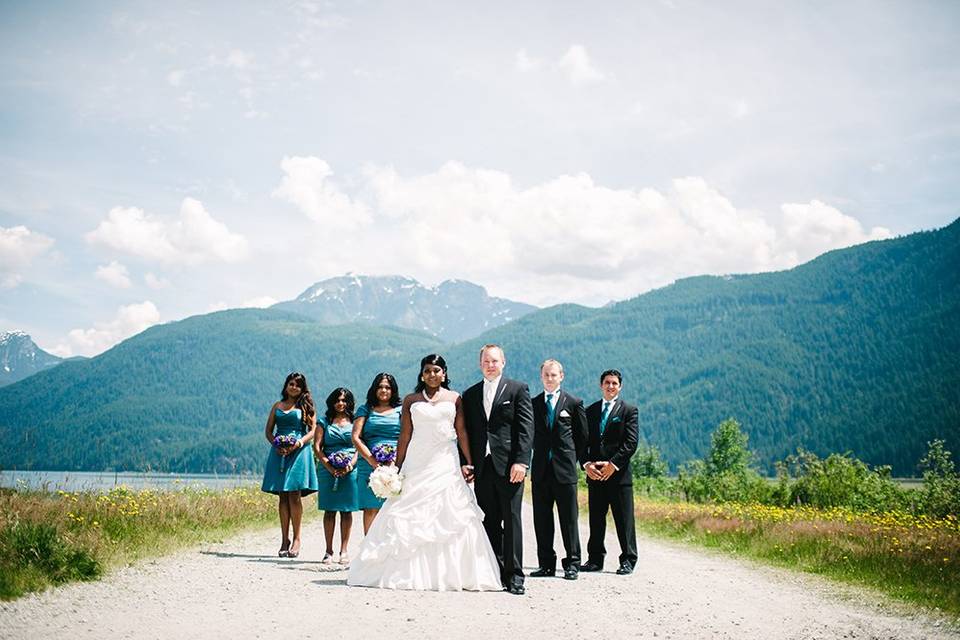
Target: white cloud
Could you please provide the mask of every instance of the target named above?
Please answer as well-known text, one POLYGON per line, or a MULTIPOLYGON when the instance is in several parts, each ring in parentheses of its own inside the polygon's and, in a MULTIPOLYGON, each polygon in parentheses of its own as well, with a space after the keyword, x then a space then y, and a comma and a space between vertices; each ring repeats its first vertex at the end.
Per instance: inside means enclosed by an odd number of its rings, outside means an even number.
POLYGON ((278 188, 274 190, 273 196, 295 205, 304 213, 315 221, 340 228, 353 228, 368 225, 371 219, 368 209, 361 203, 355 202, 340 189, 330 178, 333 174, 329 165, 322 159, 315 157, 284 157, 281 163, 281 167, 285 174, 278 188))
POLYGON ((165 278, 157 276, 151 272, 147 272, 144 277, 144 281, 147 286, 152 289, 157 290, 166 288, 170 286, 170 281, 165 278))
POLYGON ((225 301, 215 301, 217 302, 210 303, 207 308, 207 313, 211 313, 225 310, 231 308, 225 301))
POLYGON ((598 82, 606 79, 605 74, 599 71, 592 63, 585 47, 578 44, 571 46, 558 62, 558 67, 574 85, 583 85, 598 82))
POLYGON ((278 300, 270 296, 260 296, 245 301, 239 305, 239 308, 266 308, 276 304, 278 300))
MULTIPOLYGON (((391 167, 365 167, 355 200, 338 190, 337 195, 372 213, 370 226, 344 231, 340 246, 377 247, 351 253, 350 268, 372 273, 383 272, 385 266, 430 283, 455 276, 485 284, 493 293, 541 304, 572 301, 593 304, 625 298, 691 275, 759 272, 792 267, 827 250, 889 235, 883 228, 864 232, 856 220, 818 201, 805 205, 788 204, 770 213, 741 208, 700 177, 676 178, 664 192, 653 188, 616 189, 597 184, 588 174, 565 175, 523 189, 515 185, 508 174, 449 162, 433 173, 404 177, 391 167)), ((315 273, 329 274, 346 269, 321 254, 309 264, 315 273)), ((316 173, 317 187, 327 186, 329 167, 323 162, 324 171, 316 173)), ((326 220, 314 229, 318 243, 330 233, 326 220)), ((310 190, 310 179, 302 177, 301 189, 310 190)))
POLYGON ((525 49, 520 49, 515 56, 515 67, 517 71, 524 73, 533 72, 539 70, 542 66, 542 60, 530 56, 525 49))
POLYGON ((248 254, 247 240, 241 235, 230 232, 226 225, 210 216, 201 203, 193 198, 184 198, 178 217, 174 219, 154 216, 136 207, 116 207, 111 209, 106 219, 102 220, 96 229, 86 234, 87 242, 108 246, 113 249, 145 259, 167 263, 180 263, 192 265, 213 261, 236 262, 244 260, 248 254))
POLYGON ((117 288, 130 288, 131 282, 128 271, 126 266, 116 261, 111 261, 110 264, 98 266, 95 273, 95 277, 117 288))
POLYGON ((53 239, 29 229, 23 225, 6 228, 0 226, 0 289, 16 287, 22 280, 24 271, 28 269, 36 258, 47 252, 54 243, 53 239))
POLYGON ((166 77, 168 84, 174 87, 179 87, 181 84, 185 74, 185 70, 180 69, 169 71, 166 77))
POLYGON ((250 64, 252 60, 252 56, 239 49, 232 49, 225 58, 224 64, 228 67, 240 70, 247 68, 250 64))
POLYGON ((160 321, 160 313, 151 301, 144 302, 120 307, 115 317, 108 322, 100 323, 89 329, 73 329, 68 334, 66 342, 60 343, 51 351, 62 358, 77 355, 94 356, 128 338, 139 333, 160 321))
POLYGON ((820 201, 814 200, 807 204, 785 204, 781 207, 784 219, 784 233, 781 241, 784 253, 790 257, 790 261, 795 263, 804 262, 828 250, 846 247, 872 240, 885 239, 894 236, 889 229, 882 227, 873 227, 867 234, 859 221, 820 201))

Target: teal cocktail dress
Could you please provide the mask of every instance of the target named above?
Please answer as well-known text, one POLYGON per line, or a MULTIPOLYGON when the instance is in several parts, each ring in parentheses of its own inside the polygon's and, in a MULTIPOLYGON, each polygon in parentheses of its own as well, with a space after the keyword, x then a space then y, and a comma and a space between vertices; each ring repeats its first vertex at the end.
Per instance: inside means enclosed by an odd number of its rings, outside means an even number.
MULTIPOLYGON (((284 492, 300 491, 302 495, 308 495, 318 490, 318 479, 312 446, 308 442, 305 446, 285 457, 279 455, 276 448, 271 446, 266 461, 263 482, 261 487, 262 491, 277 494, 284 492)), ((301 410, 297 408, 285 412, 277 408, 274 415, 274 435, 293 435, 299 438, 305 434, 301 417, 301 410)))
MULTIPOLYGON (((390 444, 396 447, 398 442, 401 427, 400 423, 401 407, 395 407, 385 413, 377 413, 364 404, 358 408, 356 417, 366 417, 362 431, 361 438, 371 452, 377 444, 390 444)), ((386 500, 375 496, 368 485, 369 477, 372 472, 372 467, 361 457, 357 464, 359 504, 359 509, 379 509, 386 500)))
MULTIPOLYGON (((357 473, 356 467, 348 474, 339 478, 334 478, 321 463, 318 467, 318 509, 326 511, 335 511, 350 512, 358 510, 357 473)), ((318 429, 323 427, 323 451, 327 457, 338 451, 342 451, 351 456, 356 452, 351 438, 352 424, 336 425, 328 424, 325 418, 319 417, 318 422, 318 429)))

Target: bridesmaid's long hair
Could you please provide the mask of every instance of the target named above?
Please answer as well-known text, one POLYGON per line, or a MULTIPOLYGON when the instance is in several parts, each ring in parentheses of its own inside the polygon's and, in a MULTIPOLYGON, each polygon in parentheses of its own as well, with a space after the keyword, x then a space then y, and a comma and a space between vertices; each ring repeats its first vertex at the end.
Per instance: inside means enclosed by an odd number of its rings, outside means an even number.
POLYGON ((377 373, 366 395, 366 404, 371 410, 379 404, 377 395, 378 387, 383 380, 387 380, 391 389, 391 396, 388 403, 391 407, 395 407, 400 406, 401 402, 398 385, 394 376, 385 372, 377 373))
POLYGON ((287 401, 289 398, 287 392, 287 385, 292 380, 297 382, 301 389, 301 394, 297 399, 294 406, 301 410, 301 420, 304 431, 309 431, 309 424, 314 418, 316 414, 315 405, 305 377, 302 373, 294 372, 288 375, 285 380, 281 392, 282 401, 287 401))
POLYGON ((447 371, 447 365, 443 357, 438 354, 431 354, 426 356, 421 360, 419 373, 415 391, 416 393, 421 392, 427 387, 422 378, 422 373, 425 366, 430 365, 434 365, 438 366, 443 370, 444 376, 444 380, 441 384, 441 388, 448 389, 451 381, 447 371))
POLYGON ((338 387, 329 394, 326 400, 327 409, 325 415, 328 424, 331 424, 336 414, 334 406, 343 395, 346 405, 345 413, 351 423, 354 419, 355 403, 354 396, 349 389, 342 387, 338 387))

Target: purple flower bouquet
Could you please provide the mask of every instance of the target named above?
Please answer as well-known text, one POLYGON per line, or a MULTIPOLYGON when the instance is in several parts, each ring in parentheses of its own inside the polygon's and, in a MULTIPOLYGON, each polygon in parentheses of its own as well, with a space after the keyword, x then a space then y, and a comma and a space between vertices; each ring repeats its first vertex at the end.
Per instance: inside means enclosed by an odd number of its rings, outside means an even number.
MULTIPOLYGON (((297 436, 290 434, 285 435, 278 435, 273 438, 273 446, 278 449, 282 449, 296 446, 299 440, 297 436)), ((287 457, 288 456, 280 455, 280 471, 281 473, 285 471, 285 465, 287 457)))
POLYGON ((382 444, 375 445, 371 451, 376 461, 381 465, 386 465, 391 464, 396 461, 397 450, 395 446, 387 443, 380 443, 382 444))
MULTIPOLYGON (((337 470, 342 470, 347 468, 351 463, 353 456, 345 451, 337 451, 328 456, 328 461, 333 468, 337 470)), ((338 491, 339 477, 335 475, 332 491, 338 491)))

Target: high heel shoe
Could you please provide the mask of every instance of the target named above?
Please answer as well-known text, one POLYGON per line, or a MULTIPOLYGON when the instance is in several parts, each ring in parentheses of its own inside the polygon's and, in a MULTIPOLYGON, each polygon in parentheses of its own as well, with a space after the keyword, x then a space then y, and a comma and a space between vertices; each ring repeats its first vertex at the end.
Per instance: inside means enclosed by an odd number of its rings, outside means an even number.
POLYGON ((288 557, 290 542, 288 541, 283 543, 278 553, 278 557, 288 557))
POLYGON ((348 565, 350 561, 349 553, 345 552, 341 552, 339 559, 339 564, 344 565, 348 565))
POLYGON ((300 549, 298 545, 295 551, 292 546, 288 552, 287 553, 287 557, 291 558, 295 558, 299 557, 300 549))

